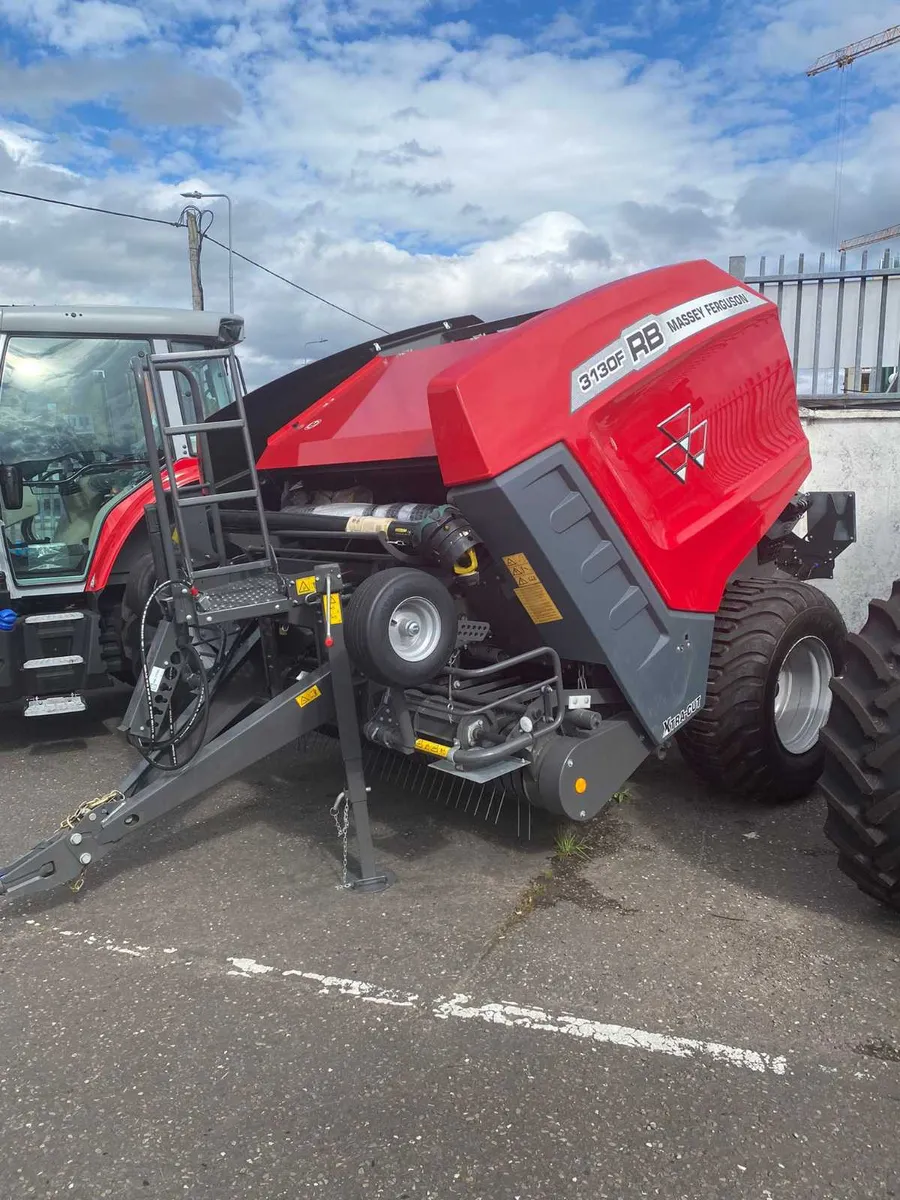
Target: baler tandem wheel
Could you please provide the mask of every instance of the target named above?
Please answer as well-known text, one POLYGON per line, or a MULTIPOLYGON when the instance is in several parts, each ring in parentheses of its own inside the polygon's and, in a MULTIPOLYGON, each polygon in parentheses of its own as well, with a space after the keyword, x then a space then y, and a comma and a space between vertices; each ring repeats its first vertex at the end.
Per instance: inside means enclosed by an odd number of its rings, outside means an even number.
POLYGON ((842 668, 845 626, 836 606, 821 590, 807 583, 786 579, 737 579, 727 588, 716 619, 705 707, 677 735, 683 756, 701 777, 717 787, 764 802, 787 802, 808 794, 820 776, 824 760, 820 733, 829 712, 831 676, 842 668))

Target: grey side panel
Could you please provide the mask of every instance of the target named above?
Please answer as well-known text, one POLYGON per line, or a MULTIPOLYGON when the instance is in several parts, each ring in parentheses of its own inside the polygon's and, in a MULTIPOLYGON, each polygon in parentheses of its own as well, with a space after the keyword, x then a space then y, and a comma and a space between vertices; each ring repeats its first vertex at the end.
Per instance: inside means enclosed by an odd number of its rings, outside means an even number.
POLYGON ((452 490, 449 500, 461 510, 496 557, 524 553, 554 601, 563 619, 536 626, 538 634, 564 658, 606 665, 643 726, 658 744, 668 739, 704 702, 714 620, 714 615, 670 611, 583 470, 564 446, 556 445, 491 481, 452 490))

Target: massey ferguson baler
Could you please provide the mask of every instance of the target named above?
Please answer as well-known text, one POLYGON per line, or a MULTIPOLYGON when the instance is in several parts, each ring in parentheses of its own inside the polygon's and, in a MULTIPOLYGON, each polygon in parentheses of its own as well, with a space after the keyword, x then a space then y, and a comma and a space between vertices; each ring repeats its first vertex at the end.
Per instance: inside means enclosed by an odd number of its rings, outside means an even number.
POLYGON ((730 789, 771 801, 805 794, 821 772, 820 731, 828 715, 831 679, 842 663, 844 628, 834 604, 805 579, 830 576, 834 558, 854 537, 853 495, 800 491, 811 464, 776 306, 708 262, 691 262, 622 279, 547 311, 489 324, 469 316, 436 323, 353 348, 282 378, 205 419, 195 375, 201 365, 232 350, 136 357, 133 366, 143 410, 151 464, 156 502, 146 511, 154 553, 141 612, 142 668, 122 728, 142 759, 116 790, 80 805, 55 834, 0 873, 0 892, 23 896, 67 882, 78 888, 87 868, 127 834, 316 728, 339 738, 347 779, 334 811, 346 835, 352 816, 359 866, 344 882, 367 890, 387 886, 370 838, 363 747, 422 765, 449 787, 478 787, 578 822, 594 818, 643 760, 677 736, 684 756, 702 775, 730 789), (194 439, 200 481, 180 485, 173 448, 182 437, 194 439), (178 425, 165 416, 162 376, 177 374, 187 401, 178 425))

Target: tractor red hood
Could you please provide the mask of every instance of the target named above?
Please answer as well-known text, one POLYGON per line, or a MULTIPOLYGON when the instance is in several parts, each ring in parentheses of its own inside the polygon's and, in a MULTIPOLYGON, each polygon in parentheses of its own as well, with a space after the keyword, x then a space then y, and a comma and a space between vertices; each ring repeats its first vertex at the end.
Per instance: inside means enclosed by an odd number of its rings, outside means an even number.
POLYGON ((374 357, 302 412, 299 417, 273 434, 258 460, 258 469, 264 470, 436 457, 436 453, 428 400, 428 386, 433 376, 481 352, 487 339, 493 343, 495 337, 456 342, 374 357))

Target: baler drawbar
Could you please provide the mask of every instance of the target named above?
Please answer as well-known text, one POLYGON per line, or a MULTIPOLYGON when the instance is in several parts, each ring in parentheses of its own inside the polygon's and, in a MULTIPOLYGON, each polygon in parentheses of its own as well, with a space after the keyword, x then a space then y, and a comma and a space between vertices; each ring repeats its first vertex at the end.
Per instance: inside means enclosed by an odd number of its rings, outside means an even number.
POLYGON ((823 692, 841 660, 844 628, 832 603, 805 580, 830 576, 834 559, 855 537, 853 495, 799 491, 810 465, 789 362, 775 307, 709 263, 664 268, 610 284, 543 313, 487 325, 473 316, 435 323, 340 353, 247 395, 231 349, 137 356, 134 366, 155 497, 146 514, 152 549, 138 620, 139 677, 120 727, 141 759, 116 789, 75 809, 55 833, 0 872, 0 894, 18 898, 65 883, 80 888, 87 870, 122 838, 316 729, 339 739, 346 781, 333 809, 345 839, 353 828, 357 862, 343 868, 346 887, 379 891, 393 880, 376 862, 363 761, 366 746, 422 765, 455 784, 488 789, 578 823, 595 817, 644 759, 675 738, 700 773, 748 794, 788 797, 809 790, 821 769, 818 735, 828 711, 823 692), (197 373, 212 359, 224 360, 234 399, 211 417, 205 417, 197 373), (166 372, 181 379, 182 419, 172 425, 163 401, 166 372), (198 471, 178 476, 185 443, 198 471), (755 655, 741 656, 748 631, 757 638, 755 655))

